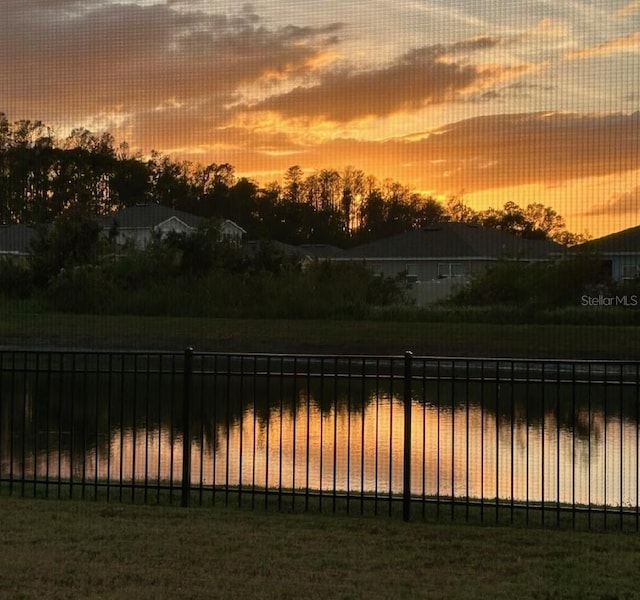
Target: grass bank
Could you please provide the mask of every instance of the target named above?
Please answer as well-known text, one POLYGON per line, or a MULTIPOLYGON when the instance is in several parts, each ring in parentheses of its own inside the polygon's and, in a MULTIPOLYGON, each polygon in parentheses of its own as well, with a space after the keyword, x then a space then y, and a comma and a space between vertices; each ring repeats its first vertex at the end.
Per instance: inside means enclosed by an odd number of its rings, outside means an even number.
POLYGON ((636 558, 640 545, 639 536, 616 533, 588 533, 448 524, 409 523, 383 518, 363 518, 334 515, 270 513, 229 508, 181 508, 161 506, 142 506, 1 497, 0 506, 2 516, 0 564, 0 597, 31 598, 109 597, 114 598, 422 598, 630 598, 636 596, 640 581, 636 558))
POLYGON ((76 315, 34 311, 25 306, 25 310, 0 310, 0 345, 7 347, 60 347, 150 349, 180 349, 190 344, 204 351, 400 354, 407 350, 424 355, 533 357, 613 359, 640 360, 640 338, 637 325, 601 325, 498 323, 441 321, 383 320, 226 319, 212 318, 116 316, 108 315, 76 315))

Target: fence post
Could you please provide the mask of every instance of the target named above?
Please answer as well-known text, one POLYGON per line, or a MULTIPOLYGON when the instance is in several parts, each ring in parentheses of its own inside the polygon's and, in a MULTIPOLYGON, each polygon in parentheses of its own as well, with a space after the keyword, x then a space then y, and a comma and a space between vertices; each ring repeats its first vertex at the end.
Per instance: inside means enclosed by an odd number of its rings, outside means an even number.
POLYGON ((404 357, 404 388, 403 392, 404 418, 404 445, 403 468, 403 521, 408 522, 411 516, 411 429, 412 405, 412 361, 413 355, 411 351, 406 351, 404 357))
POLYGON ((182 507, 189 507, 190 503, 191 471, 191 436, 190 432, 191 416, 191 406, 192 372, 193 367, 192 362, 194 350, 192 347, 187 347, 184 352, 184 356, 183 377, 184 381, 183 398, 183 420, 182 479, 182 486, 181 503, 182 507))

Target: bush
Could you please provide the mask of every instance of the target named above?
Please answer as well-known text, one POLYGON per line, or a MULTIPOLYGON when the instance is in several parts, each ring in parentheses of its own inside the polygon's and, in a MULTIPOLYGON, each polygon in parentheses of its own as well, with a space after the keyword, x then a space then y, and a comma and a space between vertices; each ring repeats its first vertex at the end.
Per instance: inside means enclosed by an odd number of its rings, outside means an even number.
POLYGON ((88 313, 107 313, 112 311, 116 302, 117 290, 113 284, 105 275, 100 267, 89 265, 84 265, 67 269, 63 269, 51 282, 45 293, 45 299, 54 309, 65 312, 88 313))
POLYGON ((100 226, 88 216, 66 214, 61 216, 49 227, 42 226, 36 239, 32 244, 32 253, 30 257, 30 264, 34 282, 39 287, 44 288, 49 284, 50 280, 58 275, 62 269, 70 269, 77 266, 96 263, 102 250, 101 246, 103 241, 100 237, 100 226))
POLYGON ((112 281, 115 286, 123 290, 130 291, 147 288, 163 282, 168 282, 175 279, 179 273, 179 259, 175 250, 162 243, 153 242, 143 249, 139 249, 128 247, 123 248, 112 260, 104 261, 103 266, 105 276, 112 281))
MULTIPOLYGON (((267 244, 253 259, 242 255, 238 249, 211 237, 206 230, 193 237, 174 235, 167 239, 155 238, 143 250, 132 247, 118 248, 118 254, 108 255, 104 251, 87 264, 75 265, 71 259, 55 263, 63 266, 53 275, 54 263, 44 261, 49 278, 47 287, 43 293, 48 304, 57 310, 94 313, 227 317, 314 318, 337 317, 364 318, 370 314, 371 307, 405 302, 403 280, 376 277, 364 265, 317 261, 303 267, 299 259, 289 257, 267 244)), ((49 257, 53 246, 50 239, 42 248, 37 261, 49 257)))
POLYGON ((604 283, 601 261, 595 257, 579 256, 571 259, 565 259, 550 263, 528 263, 520 261, 503 261, 477 276, 466 286, 445 303, 447 304, 469 306, 516 306, 529 313, 549 308, 567 306, 580 306, 581 295, 590 287, 604 283))
POLYGON ((32 294, 34 286, 31 271, 28 266, 10 259, 2 259, 0 262, 0 294, 7 298, 18 299, 24 299, 29 298, 32 294))

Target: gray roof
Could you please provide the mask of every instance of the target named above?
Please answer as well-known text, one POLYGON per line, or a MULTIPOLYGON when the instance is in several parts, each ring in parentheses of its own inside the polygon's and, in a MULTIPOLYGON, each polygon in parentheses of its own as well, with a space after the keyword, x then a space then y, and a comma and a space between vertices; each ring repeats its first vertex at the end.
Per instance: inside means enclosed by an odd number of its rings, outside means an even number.
POLYGON ((263 249, 266 248, 281 252, 285 255, 302 258, 307 255, 300 247, 273 240, 252 240, 243 242, 243 247, 246 253, 252 256, 254 256, 263 249))
POLYGON ((245 251, 252 256, 259 252, 262 247, 269 247, 279 251, 286 255, 301 258, 307 258, 311 259, 320 258, 331 258, 343 255, 345 251, 337 247, 327 244, 304 244, 297 246, 288 244, 275 240, 259 240, 245 241, 243 244, 245 251))
POLYGON ((589 241, 572 248, 574 250, 592 252, 615 253, 640 253, 640 225, 630 228, 589 241))
POLYGON ((533 259, 547 259, 551 253, 561 252, 565 247, 552 241, 525 239, 516 235, 494 229, 454 222, 443 222, 426 228, 410 231, 356 247, 346 251, 344 256, 348 258, 366 258, 370 259, 389 258, 417 259, 444 258, 495 259, 503 257, 519 257, 533 259))
POLYGON ((342 256, 345 251, 338 247, 328 244, 303 244, 298 247, 305 253, 316 258, 332 258, 342 256))
POLYGON ((37 231, 35 227, 21 224, 12 224, 8 225, 0 225, 0 254, 23 255, 30 254, 31 250, 30 246, 31 242, 37 235, 37 231))
POLYGON ((190 227, 197 228, 204 218, 171 208, 164 205, 153 203, 147 204, 137 204, 123 209, 113 214, 101 219, 101 224, 104 229, 109 229, 115 220, 119 228, 123 229, 150 229, 157 226, 173 217, 177 218, 190 227))

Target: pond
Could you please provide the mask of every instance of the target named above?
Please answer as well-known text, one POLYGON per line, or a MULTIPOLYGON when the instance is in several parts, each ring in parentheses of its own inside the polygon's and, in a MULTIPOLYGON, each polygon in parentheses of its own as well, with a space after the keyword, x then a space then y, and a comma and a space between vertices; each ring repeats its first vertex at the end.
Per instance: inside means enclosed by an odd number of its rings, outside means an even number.
MULTIPOLYGON (((422 497, 506 500, 524 503, 558 503, 575 505, 637 507, 639 500, 639 397, 637 380, 589 374, 553 380, 532 376, 478 376, 478 371, 424 368, 411 378, 411 493, 422 497)), ((405 425, 402 375, 380 363, 339 372, 332 362, 326 369, 293 368, 276 359, 270 368, 230 368, 230 363, 199 364, 190 384, 189 430, 192 485, 196 487, 301 489, 397 495, 402 493, 405 425)), ((0 479, 7 481, 135 482, 150 486, 182 480, 184 378, 171 359, 148 357, 135 366, 123 359, 89 367, 85 362, 70 368, 4 363, 0 394, 0 479)))

